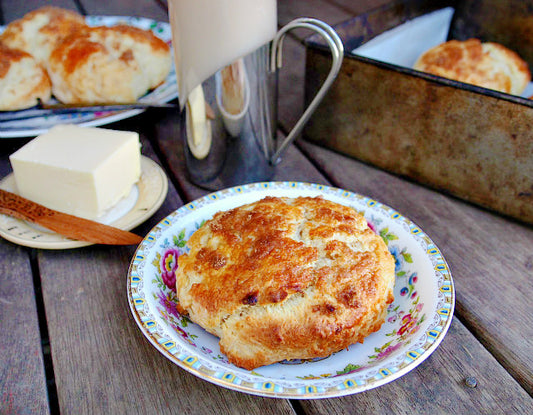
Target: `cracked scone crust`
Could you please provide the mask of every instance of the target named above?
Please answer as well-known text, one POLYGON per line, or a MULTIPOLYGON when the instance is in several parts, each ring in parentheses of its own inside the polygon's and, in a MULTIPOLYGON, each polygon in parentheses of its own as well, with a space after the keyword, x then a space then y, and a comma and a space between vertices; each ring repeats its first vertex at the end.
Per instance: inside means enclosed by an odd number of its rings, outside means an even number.
POLYGON ((171 55, 169 46, 149 30, 123 25, 117 25, 110 27, 93 27, 65 39, 52 51, 48 64, 48 68, 53 87, 53 93, 62 103, 123 103, 134 102, 143 95, 163 83, 171 67, 171 55))
POLYGON ((220 338, 220 347, 231 363, 249 370, 287 359, 306 359, 327 356, 362 340, 383 325, 389 303, 393 302, 394 261, 382 239, 369 228, 365 219, 353 209, 321 198, 284 198, 268 197, 257 202, 217 214, 192 235, 188 242, 189 253, 180 255, 176 283, 180 311, 188 313, 190 319, 220 338))
POLYGON ((51 96, 51 84, 48 76, 46 72, 34 59, 31 55, 21 50, 9 48, 0 42, 0 111, 17 110, 31 107, 38 104, 38 100, 45 102, 49 100, 51 96))
POLYGON ((531 80, 531 75, 527 63, 515 52, 497 43, 489 42, 482 43, 479 39, 472 38, 464 41, 450 40, 426 51, 416 61, 414 69, 451 79, 511 94, 520 95, 531 80))
POLYGON ((53 49, 64 39, 71 35, 85 31, 88 27, 83 16, 73 11, 53 6, 45 6, 25 14, 23 17, 8 24, 5 31, 0 36, 0 41, 9 47, 22 50, 32 55, 36 61, 45 66, 53 49))

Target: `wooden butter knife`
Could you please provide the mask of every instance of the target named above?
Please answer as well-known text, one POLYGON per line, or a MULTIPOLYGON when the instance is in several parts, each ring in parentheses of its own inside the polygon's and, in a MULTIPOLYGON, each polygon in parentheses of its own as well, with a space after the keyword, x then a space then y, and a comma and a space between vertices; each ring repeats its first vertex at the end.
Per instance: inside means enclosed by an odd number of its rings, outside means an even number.
POLYGON ((0 213, 37 224, 64 236, 78 240, 91 242, 99 244, 118 245, 128 245, 139 244, 143 238, 133 233, 93 221, 56 211, 22 197, 13 193, 0 189, 0 213))

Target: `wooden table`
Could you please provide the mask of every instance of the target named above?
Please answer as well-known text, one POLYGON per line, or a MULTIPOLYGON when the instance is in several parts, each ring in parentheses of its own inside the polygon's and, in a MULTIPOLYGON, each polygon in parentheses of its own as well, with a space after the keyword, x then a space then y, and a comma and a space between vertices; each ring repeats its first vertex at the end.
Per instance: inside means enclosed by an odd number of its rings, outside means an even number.
MULTIPOLYGON (((439 348, 417 368, 394 382, 366 392, 346 397, 316 400, 291 400, 262 398, 228 390, 199 379, 171 363, 146 341, 131 317, 125 290, 128 266, 135 248, 95 246, 61 251, 31 249, 0 240, 0 414, 81 413, 271 414, 432 413, 533 413, 533 231, 531 227, 505 218, 301 140, 289 149, 273 180, 306 181, 332 185, 372 197, 404 213, 427 232, 441 249, 452 270, 456 289, 456 311, 450 330, 439 348), (475 378, 477 386, 467 385, 466 378, 475 378)), ((168 196, 156 214, 135 230, 144 235, 164 217, 187 202, 208 193, 189 182, 185 173, 182 150, 177 140, 178 118, 173 112, 148 111, 138 116, 110 125, 111 128, 138 131, 142 137, 143 154, 157 161, 168 172, 170 188, 168 196)), ((303 97, 304 49, 300 41, 307 33, 295 33, 285 41, 285 69, 282 74, 280 135, 285 134, 301 112, 303 97)), ((299 16, 313 16, 334 24, 388 0, 284 0, 279 3, 279 25, 299 16)), ((167 21, 166 2, 159 0, 54 0, 54 4, 92 15, 136 15, 167 21)), ((0 23, 7 23, 48 1, 1 0, 0 23)), ((0 178, 11 172, 8 156, 29 139, 1 139, 0 144, 0 178)))

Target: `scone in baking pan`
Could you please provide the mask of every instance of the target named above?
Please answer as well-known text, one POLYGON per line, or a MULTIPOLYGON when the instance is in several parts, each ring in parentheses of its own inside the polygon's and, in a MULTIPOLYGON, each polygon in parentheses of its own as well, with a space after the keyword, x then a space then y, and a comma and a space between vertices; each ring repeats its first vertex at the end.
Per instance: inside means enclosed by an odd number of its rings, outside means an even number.
POLYGON ((365 391, 388 383, 406 374, 423 362, 439 345, 451 324, 455 300, 454 286, 450 270, 441 252, 421 228, 393 209, 367 197, 344 190, 322 185, 296 182, 262 182, 236 187, 216 192, 183 206, 169 215, 149 232, 134 254, 128 271, 127 290, 128 300, 133 317, 142 333, 155 348, 173 363, 203 379, 223 387, 250 394, 272 397, 309 399, 341 396, 365 391), (245 370, 231 364, 220 351, 217 338, 179 314, 176 308, 175 273, 178 257, 187 251, 187 241, 191 234, 216 213, 259 200, 266 196, 320 196, 338 203, 352 207, 362 214, 386 243, 395 260, 396 283, 394 289, 395 300, 389 307, 385 323, 380 330, 366 338, 364 343, 353 345, 328 357, 306 361, 293 360, 260 367, 252 371, 245 370))
MULTIPOLYGON (((531 83, 520 96, 500 92, 436 76, 413 69, 417 57, 425 50, 419 48, 433 36, 438 42, 476 38, 484 42, 496 42, 517 53, 533 71, 532 0, 468 0, 464 1, 398 0, 334 26, 344 43, 346 52, 338 78, 304 130, 306 139, 456 196, 489 209, 527 223, 533 223, 533 108, 531 83), (393 44, 389 49, 395 56, 385 55, 384 43, 371 49, 371 44, 380 36, 393 44), (409 36, 406 28, 420 20, 423 34, 409 36), (445 27, 435 17, 445 17, 445 27)), ((306 96, 313 97, 329 68, 329 55, 319 38, 312 36, 306 40, 306 96)))

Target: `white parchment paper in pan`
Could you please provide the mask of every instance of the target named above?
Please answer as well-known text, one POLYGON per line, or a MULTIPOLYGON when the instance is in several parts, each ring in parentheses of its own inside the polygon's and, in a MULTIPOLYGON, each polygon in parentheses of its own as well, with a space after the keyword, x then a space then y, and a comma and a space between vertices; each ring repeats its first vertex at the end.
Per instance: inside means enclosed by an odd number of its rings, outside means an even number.
MULTIPOLYGON (((352 51, 354 54, 370 58, 375 60, 410 68, 412 68, 420 55, 427 50, 440 44, 446 41, 448 36, 450 26, 454 12, 454 8, 448 7, 411 20, 379 35, 352 51)), ((533 95, 533 83, 530 83, 520 96, 529 97, 533 95)))

